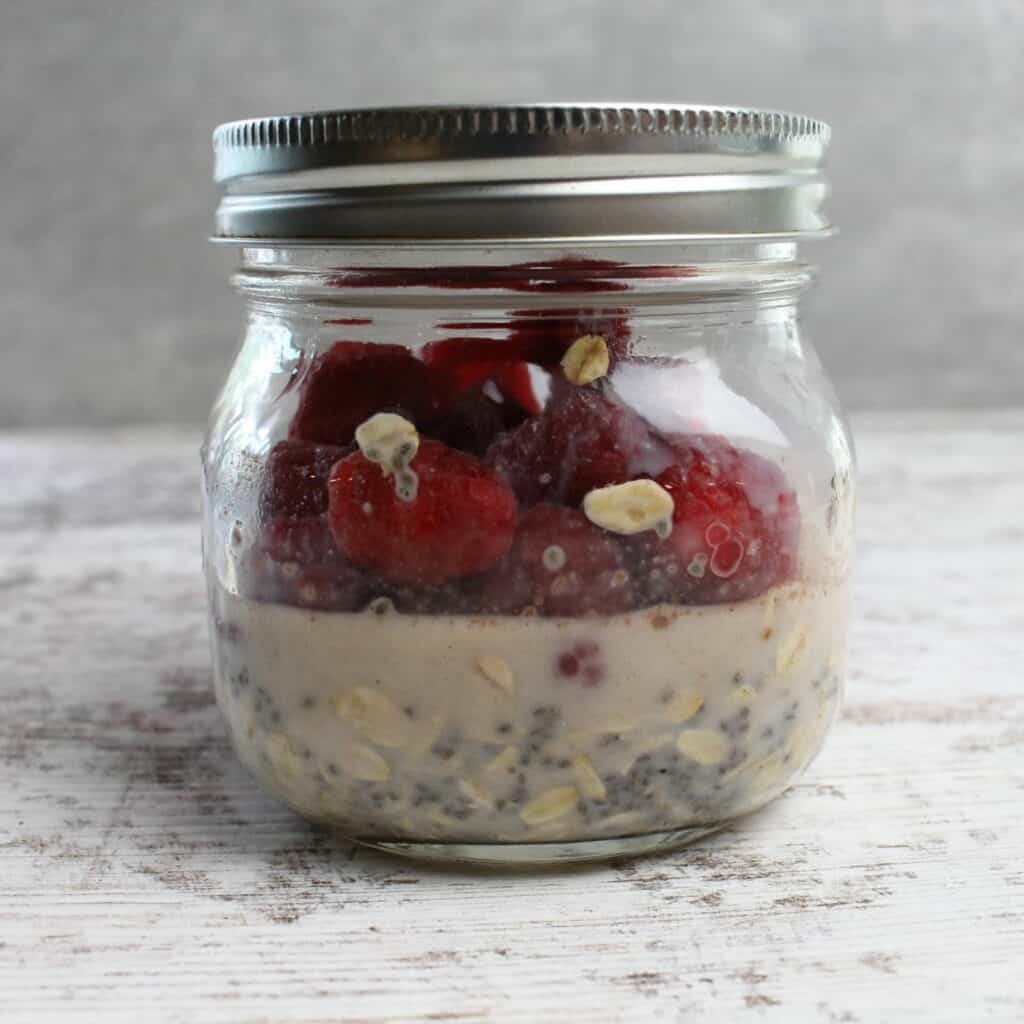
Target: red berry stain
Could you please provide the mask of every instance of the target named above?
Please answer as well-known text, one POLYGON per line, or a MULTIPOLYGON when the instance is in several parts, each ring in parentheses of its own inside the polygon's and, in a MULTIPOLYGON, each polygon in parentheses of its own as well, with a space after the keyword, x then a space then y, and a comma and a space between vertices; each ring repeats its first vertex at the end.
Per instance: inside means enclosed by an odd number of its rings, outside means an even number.
POLYGON ((328 282, 331 286, 349 288, 395 288, 412 287, 457 290, 504 290, 538 294, 628 290, 632 279, 673 279, 696 276, 697 268, 687 265, 634 265, 617 261, 577 257, 567 257, 559 260, 531 261, 503 266, 489 265, 467 265, 447 267, 352 267, 340 269, 328 282))

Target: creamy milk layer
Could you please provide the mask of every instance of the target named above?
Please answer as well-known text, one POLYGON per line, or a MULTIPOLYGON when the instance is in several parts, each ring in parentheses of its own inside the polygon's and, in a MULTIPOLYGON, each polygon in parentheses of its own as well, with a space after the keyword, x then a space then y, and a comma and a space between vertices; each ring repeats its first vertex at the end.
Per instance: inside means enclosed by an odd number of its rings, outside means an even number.
POLYGON ((214 594, 216 691, 240 756, 269 789, 302 813, 337 827, 352 837, 376 840, 518 842, 607 838, 717 823, 762 805, 780 792, 814 755, 839 706, 844 669, 848 587, 795 582, 776 587, 754 601, 705 607, 662 606, 608 618, 570 619, 317 612, 241 599, 220 588, 214 594))

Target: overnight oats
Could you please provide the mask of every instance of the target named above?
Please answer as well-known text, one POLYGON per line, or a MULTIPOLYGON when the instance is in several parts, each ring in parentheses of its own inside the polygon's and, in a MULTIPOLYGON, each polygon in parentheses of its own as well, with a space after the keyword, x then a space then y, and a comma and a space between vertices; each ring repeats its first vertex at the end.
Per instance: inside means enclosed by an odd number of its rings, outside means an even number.
MULTIPOLYGON (((433 237, 437 226, 417 222, 423 188, 438 189, 436 158, 430 184, 404 180, 383 205, 380 188, 333 179, 319 206, 342 210, 317 239, 312 212, 293 229, 302 242, 249 240, 269 206, 300 202, 288 190, 250 200, 260 173, 298 173, 304 160, 348 175, 362 136, 329 138, 323 120, 277 153, 257 127, 219 129, 220 180, 249 183, 222 204, 221 232, 244 246, 238 285, 251 301, 247 337, 214 413, 204 454, 206 489, 205 558, 209 580, 216 693, 238 755, 268 790, 302 814, 361 842, 422 856, 533 863, 647 851, 696 838, 775 798, 806 768, 837 714, 844 680, 853 496, 851 445, 819 363, 801 333, 795 303, 808 274, 787 234, 812 232, 809 225, 717 238, 563 242, 564 223, 545 240, 506 238, 505 192, 464 224, 480 244, 433 237), (404 202, 426 238, 380 240, 404 202), (365 202, 373 238, 352 238, 351 207, 365 202), (271 148, 266 172, 250 150, 271 148)), ((824 143, 823 126, 796 118, 784 128, 747 129, 753 159, 770 142, 802 159, 824 143)), ((408 175, 420 158, 404 158, 400 135, 389 158, 408 175)), ((702 142, 712 155, 729 131, 727 122, 702 142)), ((453 218, 466 196, 452 185, 453 218)))

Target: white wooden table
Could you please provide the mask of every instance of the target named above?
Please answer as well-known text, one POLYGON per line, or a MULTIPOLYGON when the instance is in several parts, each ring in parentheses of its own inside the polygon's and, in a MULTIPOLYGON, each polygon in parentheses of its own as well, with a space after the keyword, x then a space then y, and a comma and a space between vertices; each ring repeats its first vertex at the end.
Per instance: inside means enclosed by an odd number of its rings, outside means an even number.
POLYGON ((436 869, 355 850, 311 829, 260 793, 228 751, 210 693, 197 527, 197 439, 178 432, 0 437, 0 1022, 19 1022, 462 1021, 968 1022, 1024 1019, 1024 411, 859 418, 861 462, 860 552, 849 700, 845 715, 810 774, 775 806, 694 847, 657 858, 527 875, 436 869))

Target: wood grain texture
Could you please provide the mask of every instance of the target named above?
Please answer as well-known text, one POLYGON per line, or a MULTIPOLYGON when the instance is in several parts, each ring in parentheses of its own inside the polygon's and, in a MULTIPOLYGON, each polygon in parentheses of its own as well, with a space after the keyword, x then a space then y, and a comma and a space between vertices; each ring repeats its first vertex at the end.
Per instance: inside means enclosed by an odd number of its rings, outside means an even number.
POLYGON ((530 874, 437 869, 355 850, 313 830, 258 791, 228 751, 210 691, 197 525, 197 439, 182 434, 0 435, 0 778, 0 1017, 6 1024, 64 1022, 582 1021, 971 1022, 1024 1020, 1024 679, 1024 412, 875 417, 857 423, 861 464, 860 551, 849 697, 845 715, 807 777, 771 808, 688 850, 645 860, 530 874))

